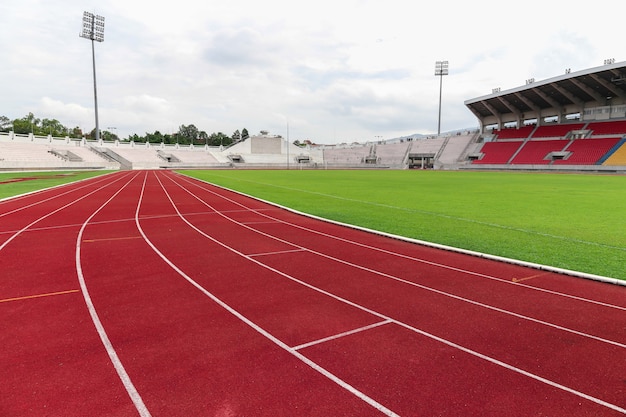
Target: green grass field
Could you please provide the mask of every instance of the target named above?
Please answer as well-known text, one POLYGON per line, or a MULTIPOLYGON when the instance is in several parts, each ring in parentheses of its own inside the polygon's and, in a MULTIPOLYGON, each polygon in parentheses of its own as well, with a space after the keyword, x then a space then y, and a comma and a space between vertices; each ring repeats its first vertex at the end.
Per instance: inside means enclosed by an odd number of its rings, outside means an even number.
POLYGON ((62 184, 103 174, 105 171, 91 171, 85 172, 81 171, 77 172, 71 171, 66 172, 22 172, 0 173, 0 199, 30 192, 45 188, 47 188, 62 184))
MULTIPOLYGON (((501 256, 626 280, 626 176, 612 175, 484 172, 402 171, 315 171, 199 170, 181 172, 201 179, 322 217, 418 239, 501 256)), ((0 174, 0 199, 105 173, 104 172, 20 173, 0 174), (17 178, 35 178, 24 181, 9 182, 17 178)))
POLYGON ((409 170, 397 171, 309 171, 210 170, 206 171, 183 171, 183 173, 302 211, 327 218, 413 238, 526 261, 626 280, 626 176, 613 175, 426 171, 409 170))

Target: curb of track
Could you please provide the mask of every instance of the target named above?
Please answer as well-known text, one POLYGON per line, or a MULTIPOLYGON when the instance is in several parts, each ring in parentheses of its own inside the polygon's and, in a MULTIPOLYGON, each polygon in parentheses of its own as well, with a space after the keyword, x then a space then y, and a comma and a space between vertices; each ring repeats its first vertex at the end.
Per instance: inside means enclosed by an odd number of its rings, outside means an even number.
MULTIPOLYGON (((51 190, 73 184, 75 184, 95 178, 101 177, 107 175, 111 175, 122 171, 111 171, 105 170, 107 171, 102 173, 102 174, 65 183, 59 184, 49 187, 34 190, 20 194, 0 198, 0 202, 7 200, 14 199, 45 191, 51 190)), ((40 173, 46 171, 19 171, 19 173, 23 173, 36 172, 40 173)))
POLYGON ((194 177, 190 177, 197 180, 256 200, 293 213, 318 220, 370 233, 429 247, 491 260, 512 264, 574 277, 597 281, 626 287, 626 280, 619 279, 577 271, 540 264, 474 251, 431 242, 393 234, 346 223, 314 215, 307 213, 269 201, 235 190, 205 181, 194 177))

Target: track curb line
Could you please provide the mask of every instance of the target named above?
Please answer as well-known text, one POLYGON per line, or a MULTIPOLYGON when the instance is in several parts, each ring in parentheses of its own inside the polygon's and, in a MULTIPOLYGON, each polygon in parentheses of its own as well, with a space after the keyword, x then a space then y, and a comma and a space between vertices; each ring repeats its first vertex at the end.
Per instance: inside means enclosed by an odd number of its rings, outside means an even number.
MULTIPOLYGON (((551 266, 519 260, 455 247, 422 240, 407 237, 338 221, 318 216, 304 212, 273 202, 232 189, 225 187, 196 178, 187 176, 194 179, 256 200, 290 212, 310 218, 345 227, 416 244, 424 246, 491 260, 511 264, 527 267, 538 270, 546 271, 574 277, 597 281, 626 287, 626 280, 622 280, 615 278, 598 275, 551 266)), ((185 176, 185 174, 177 173, 185 176)))

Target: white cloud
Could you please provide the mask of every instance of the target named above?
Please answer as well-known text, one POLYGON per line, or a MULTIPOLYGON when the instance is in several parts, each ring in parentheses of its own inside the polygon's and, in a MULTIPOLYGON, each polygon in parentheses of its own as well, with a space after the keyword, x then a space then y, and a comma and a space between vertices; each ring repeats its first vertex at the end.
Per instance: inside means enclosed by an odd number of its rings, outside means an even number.
MULTIPOLYGON (((514 7, 495 0, 420 5, 408 0, 357 0, 302 2, 236 0, 214 3, 180 0, 171 4, 121 0, 102 0, 92 12, 105 16, 105 42, 95 45, 101 127, 115 126, 121 136, 155 131, 174 131, 182 124, 195 124, 200 130, 230 132, 245 127, 253 133, 263 129, 285 135, 288 120, 291 139, 305 138, 320 142, 367 140, 380 135, 387 137, 436 131, 440 81, 433 75, 435 60, 450 60, 450 75, 443 79, 442 131, 478 125, 474 117, 463 105, 464 100, 490 93, 492 88, 508 89, 522 85, 527 78, 541 79, 602 64, 604 58, 626 59, 620 55, 622 35, 620 24, 604 24, 599 32, 580 22, 606 22, 606 10, 622 7, 616 0, 608 0, 600 7, 572 7, 570 2, 530 0, 514 7)), ((93 92, 90 42, 78 37, 85 5, 79 0, 57 3, 40 0, 4 0, 0 6, 0 48, 2 52, 0 114, 19 119, 31 111, 38 117, 56 118, 65 124, 82 123, 85 129, 93 129, 93 92)))
POLYGON ((76 103, 67 103, 47 97, 43 97, 32 111, 36 117, 43 119, 45 118, 58 120, 67 127, 74 127, 78 126, 84 129, 93 125, 95 116, 92 108, 88 108, 76 103))

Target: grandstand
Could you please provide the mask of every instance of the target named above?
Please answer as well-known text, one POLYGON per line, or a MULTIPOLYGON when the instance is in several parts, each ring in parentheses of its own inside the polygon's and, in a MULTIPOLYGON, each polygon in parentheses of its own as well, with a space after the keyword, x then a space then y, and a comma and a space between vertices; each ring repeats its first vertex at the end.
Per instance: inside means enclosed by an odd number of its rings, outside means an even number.
POLYGON ((19 170, 54 170, 77 169, 120 169, 119 164, 104 157, 86 147, 80 142, 72 142, 68 140, 48 137, 36 137, 32 135, 24 136, 16 135, 12 134, 0 134, 0 170, 8 171, 19 170))
POLYGON ((469 164, 461 168, 468 169, 574 170, 579 171, 626 171, 625 159, 626 125, 626 63, 614 63, 573 73, 568 72, 561 76, 538 82, 531 81, 524 86, 505 91, 495 91, 490 95, 468 100, 464 103, 478 118, 480 126, 480 136, 468 156, 469 164))
POLYGON ((523 86, 468 100, 464 104, 478 119, 479 128, 435 137, 409 138, 386 141, 332 145, 317 145, 295 146, 279 136, 255 136, 227 147, 214 147, 203 145, 142 144, 125 141, 108 142, 47 137, 0 132, 0 170, 116 169, 207 168, 273 168, 306 169, 343 168, 405 169, 558 170, 609 172, 626 172, 626 63, 611 63, 604 66, 566 74, 539 82, 530 82, 523 86))

